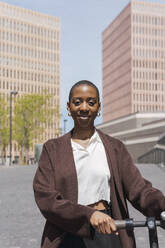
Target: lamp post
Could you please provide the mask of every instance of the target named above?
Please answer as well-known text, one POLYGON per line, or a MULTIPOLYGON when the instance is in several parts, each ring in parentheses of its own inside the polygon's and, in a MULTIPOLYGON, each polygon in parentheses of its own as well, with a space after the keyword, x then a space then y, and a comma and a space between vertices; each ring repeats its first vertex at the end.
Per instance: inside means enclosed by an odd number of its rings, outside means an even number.
POLYGON ((13 164, 12 163, 12 98, 13 94, 14 96, 18 94, 18 92, 16 91, 11 91, 10 94, 10 128, 9 126, 10 130, 9 129, 10 133, 10 150, 9 161, 9 165, 13 164))
POLYGON ((64 135, 66 132, 66 127, 67 119, 62 120, 64 121, 64 135))

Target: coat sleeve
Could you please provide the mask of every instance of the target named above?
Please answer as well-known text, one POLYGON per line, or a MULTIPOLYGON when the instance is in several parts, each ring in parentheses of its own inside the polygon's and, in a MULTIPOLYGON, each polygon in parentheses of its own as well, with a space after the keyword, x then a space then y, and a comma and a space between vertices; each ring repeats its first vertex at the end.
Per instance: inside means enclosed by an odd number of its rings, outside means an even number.
POLYGON ((146 216, 154 216, 159 219, 160 217, 160 213, 165 210, 165 197, 161 191, 153 187, 152 186, 151 182, 150 182, 144 178, 142 176, 138 169, 134 164, 131 157, 128 152, 125 146, 123 144, 122 148, 121 157, 122 155, 121 162, 121 176, 123 185, 126 195, 127 199, 132 203, 132 205, 146 216))
POLYGON ((44 145, 40 158, 38 168, 35 175, 33 183, 34 194, 36 202, 41 212, 46 219, 57 227, 66 232, 69 232, 83 237, 87 237, 92 238, 91 228, 90 223, 90 218, 95 210, 87 206, 76 204, 69 200, 63 198, 60 192, 54 189, 54 174, 53 167, 50 160, 46 145, 44 145))

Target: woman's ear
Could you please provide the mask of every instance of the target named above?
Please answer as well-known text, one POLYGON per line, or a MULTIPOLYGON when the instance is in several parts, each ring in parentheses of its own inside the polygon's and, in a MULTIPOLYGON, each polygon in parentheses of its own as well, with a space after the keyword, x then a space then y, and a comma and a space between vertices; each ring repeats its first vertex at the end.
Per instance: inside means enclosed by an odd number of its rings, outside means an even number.
POLYGON ((67 102, 67 106, 68 116, 71 116, 70 108, 70 104, 71 103, 67 102))
POLYGON ((67 102, 67 109, 70 113, 70 104, 71 103, 67 102))
POLYGON ((102 111, 101 110, 101 102, 99 102, 99 105, 98 112, 102 111))

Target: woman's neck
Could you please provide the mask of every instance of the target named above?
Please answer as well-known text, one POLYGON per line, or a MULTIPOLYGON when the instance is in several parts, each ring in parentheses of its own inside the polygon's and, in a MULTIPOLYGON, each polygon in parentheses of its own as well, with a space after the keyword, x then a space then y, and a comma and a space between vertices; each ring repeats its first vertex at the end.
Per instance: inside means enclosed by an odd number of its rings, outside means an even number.
POLYGON ((72 139, 78 139, 83 140, 90 139, 94 133, 95 131, 95 127, 94 127, 90 129, 82 129, 74 127, 72 134, 72 139))

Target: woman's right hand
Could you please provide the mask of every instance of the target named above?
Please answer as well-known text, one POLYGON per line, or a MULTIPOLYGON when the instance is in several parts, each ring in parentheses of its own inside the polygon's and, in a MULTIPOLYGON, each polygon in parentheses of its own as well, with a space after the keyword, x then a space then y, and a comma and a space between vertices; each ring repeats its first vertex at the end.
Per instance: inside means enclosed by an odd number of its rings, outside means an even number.
POLYGON ((97 232, 104 234, 109 234, 113 233, 117 235, 118 235, 117 229, 113 219, 108 215, 99 211, 95 211, 91 216, 90 221, 91 224, 97 232))

